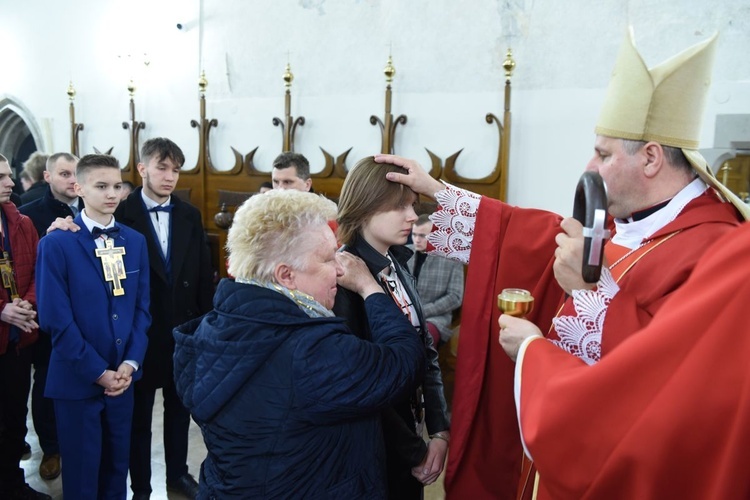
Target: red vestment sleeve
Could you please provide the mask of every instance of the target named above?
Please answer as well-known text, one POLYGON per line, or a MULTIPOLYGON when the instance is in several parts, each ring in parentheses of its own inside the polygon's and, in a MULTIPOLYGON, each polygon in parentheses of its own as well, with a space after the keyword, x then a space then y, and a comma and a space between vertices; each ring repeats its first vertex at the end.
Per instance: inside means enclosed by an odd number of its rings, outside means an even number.
POLYGON ((746 224, 718 241, 699 262, 689 280, 666 301, 646 328, 630 336, 596 365, 587 366, 569 354, 543 341, 532 341, 520 361, 520 424, 525 441, 541 477, 539 498, 572 499, 598 498, 617 499, 750 499, 750 447, 750 381, 748 309, 750 294, 750 225, 746 224))
POLYGON ((518 483, 522 454, 513 394, 513 364, 498 344, 499 328, 497 322, 499 315, 496 298, 503 288, 526 288, 535 296, 535 308, 529 316, 546 334, 563 295, 554 278, 552 267, 556 245, 553 238, 559 231, 560 216, 544 211, 514 207, 494 199, 483 197, 478 210, 467 276, 458 349, 451 430, 451 440, 445 485, 448 498, 474 498, 515 499, 518 483))

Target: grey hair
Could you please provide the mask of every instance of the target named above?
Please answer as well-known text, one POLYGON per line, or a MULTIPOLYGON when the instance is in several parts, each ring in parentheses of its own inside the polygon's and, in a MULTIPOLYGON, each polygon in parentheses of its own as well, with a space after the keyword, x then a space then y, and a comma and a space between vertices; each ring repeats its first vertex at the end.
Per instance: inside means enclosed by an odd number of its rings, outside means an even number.
POLYGON ((336 217, 336 204, 320 195, 292 190, 273 190, 264 194, 253 196, 244 202, 235 213, 234 219, 228 233, 226 248, 229 254, 229 273, 238 278, 274 281, 274 271, 277 265, 283 262, 295 269, 304 269, 309 253, 309 231, 319 228, 336 217))

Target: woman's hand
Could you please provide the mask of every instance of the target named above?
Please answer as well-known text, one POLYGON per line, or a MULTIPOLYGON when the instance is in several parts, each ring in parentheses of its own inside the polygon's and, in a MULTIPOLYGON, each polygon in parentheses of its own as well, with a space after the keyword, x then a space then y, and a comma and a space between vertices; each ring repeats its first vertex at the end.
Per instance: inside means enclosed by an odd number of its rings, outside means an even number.
POLYGON ((339 276, 337 280, 338 285, 358 293, 363 299, 374 293, 384 293, 381 287, 375 280, 363 260, 347 252, 340 251, 336 253, 336 258, 343 271, 343 275, 339 276))

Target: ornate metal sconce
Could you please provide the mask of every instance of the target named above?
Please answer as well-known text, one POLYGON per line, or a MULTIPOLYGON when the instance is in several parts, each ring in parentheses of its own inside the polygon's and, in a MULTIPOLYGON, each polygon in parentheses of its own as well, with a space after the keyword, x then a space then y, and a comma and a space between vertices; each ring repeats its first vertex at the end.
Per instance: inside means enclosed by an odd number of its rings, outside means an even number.
POLYGON ((386 67, 384 68, 384 72, 386 79, 385 108, 385 115, 383 120, 373 114, 370 118, 371 125, 379 125, 381 132, 381 153, 394 154, 394 138, 396 129, 398 125, 407 123, 407 116, 402 114, 394 120, 391 111, 391 84, 396 73, 392 60, 392 56, 389 55, 386 67))
POLYGON ((76 91, 71 80, 66 91, 70 101, 69 107, 69 111, 71 131, 70 141, 70 153, 80 158, 79 132, 84 129, 84 123, 76 123, 75 118, 75 111, 74 102, 76 91))

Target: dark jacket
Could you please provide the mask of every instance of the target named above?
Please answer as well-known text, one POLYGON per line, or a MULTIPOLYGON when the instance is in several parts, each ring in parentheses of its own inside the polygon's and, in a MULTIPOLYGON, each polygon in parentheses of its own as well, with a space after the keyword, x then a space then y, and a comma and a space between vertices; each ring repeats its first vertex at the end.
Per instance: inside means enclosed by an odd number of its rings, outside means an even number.
MULTIPOLYGON (((30 219, 20 214, 14 203, 8 202, 0 204, 1 209, 7 221, 8 230, 11 247, 13 266, 17 291, 21 298, 28 301, 36 307, 35 268, 38 238, 30 219)), ((10 324, 0 321, 0 354, 5 354, 10 334, 10 324)), ((37 340, 38 334, 37 329, 27 333, 19 329, 18 347, 24 347, 31 344, 37 340)), ((0 312, 9 301, 9 295, 6 288, 0 288, 0 312)))
POLYGON ((150 272, 150 310, 152 321, 148 332, 149 342, 143 366, 143 377, 138 384, 154 387, 170 386, 173 380, 172 357, 174 347, 173 328, 208 312, 211 308, 214 289, 209 248, 201 220, 200 212, 194 207, 175 196, 171 197, 172 210, 170 218, 170 269, 169 273, 149 214, 142 199, 142 188, 139 187, 118 205, 114 219, 142 234, 146 239, 148 251, 150 272))
MULTIPOLYGON (((54 198, 48 184, 46 190, 42 197, 21 206, 19 210, 22 214, 27 215, 32 221, 37 231, 39 238, 43 237, 46 233, 50 225, 58 218, 73 217, 74 215, 72 211, 68 205, 54 198)), ((83 200, 79 198, 79 210, 84 207, 83 200)))
POLYGON ((48 182, 41 180, 36 182, 26 191, 20 195, 22 205, 29 203, 42 197, 44 194, 48 186, 48 182))
MULTIPOLYGON (((389 251, 398 275, 415 307, 422 327, 419 336, 423 345, 422 355, 427 360, 425 378, 421 380, 425 404, 425 419, 429 435, 446 429, 450 426, 437 353, 431 336, 427 332, 426 325, 416 290, 415 279, 406 271, 405 264, 413 252, 404 246, 393 246, 389 251)), ((410 401, 407 396, 392 408, 400 418, 393 418, 393 411, 383 414, 384 434, 390 463, 399 462, 401 469, 408 472, 410 468, 420 463, 428 450, 423 439, 415 433, 410 401)), ((371 339, 371 333, 368 323, 368 317, 361 296, 340 286, 333 309, 337 316, 345 318, 349 327, 355 334, 364 339, 371 339)), ((363 239, 358 237, 352 245, 345 246, 347 251, 362 258, 374 277, 390 264, 388 258, 380 254, 363 239)))
POLYGON ((350 333, 341 318, 309 318, 295 303, 277 291, 224 279, 220 282, 214 299, 215 309, 204 317, 175 329, 175 384, 181 399, 201 427, 208 454, 201 470, 199 498, 291 498, 352 499, 385 497, 384 455, 379 412, 414 388, 423 368, 422 348, 411 326, 388 297, 373 293, 364 303, 371 321, 373 342, 365 342, 350 333))

